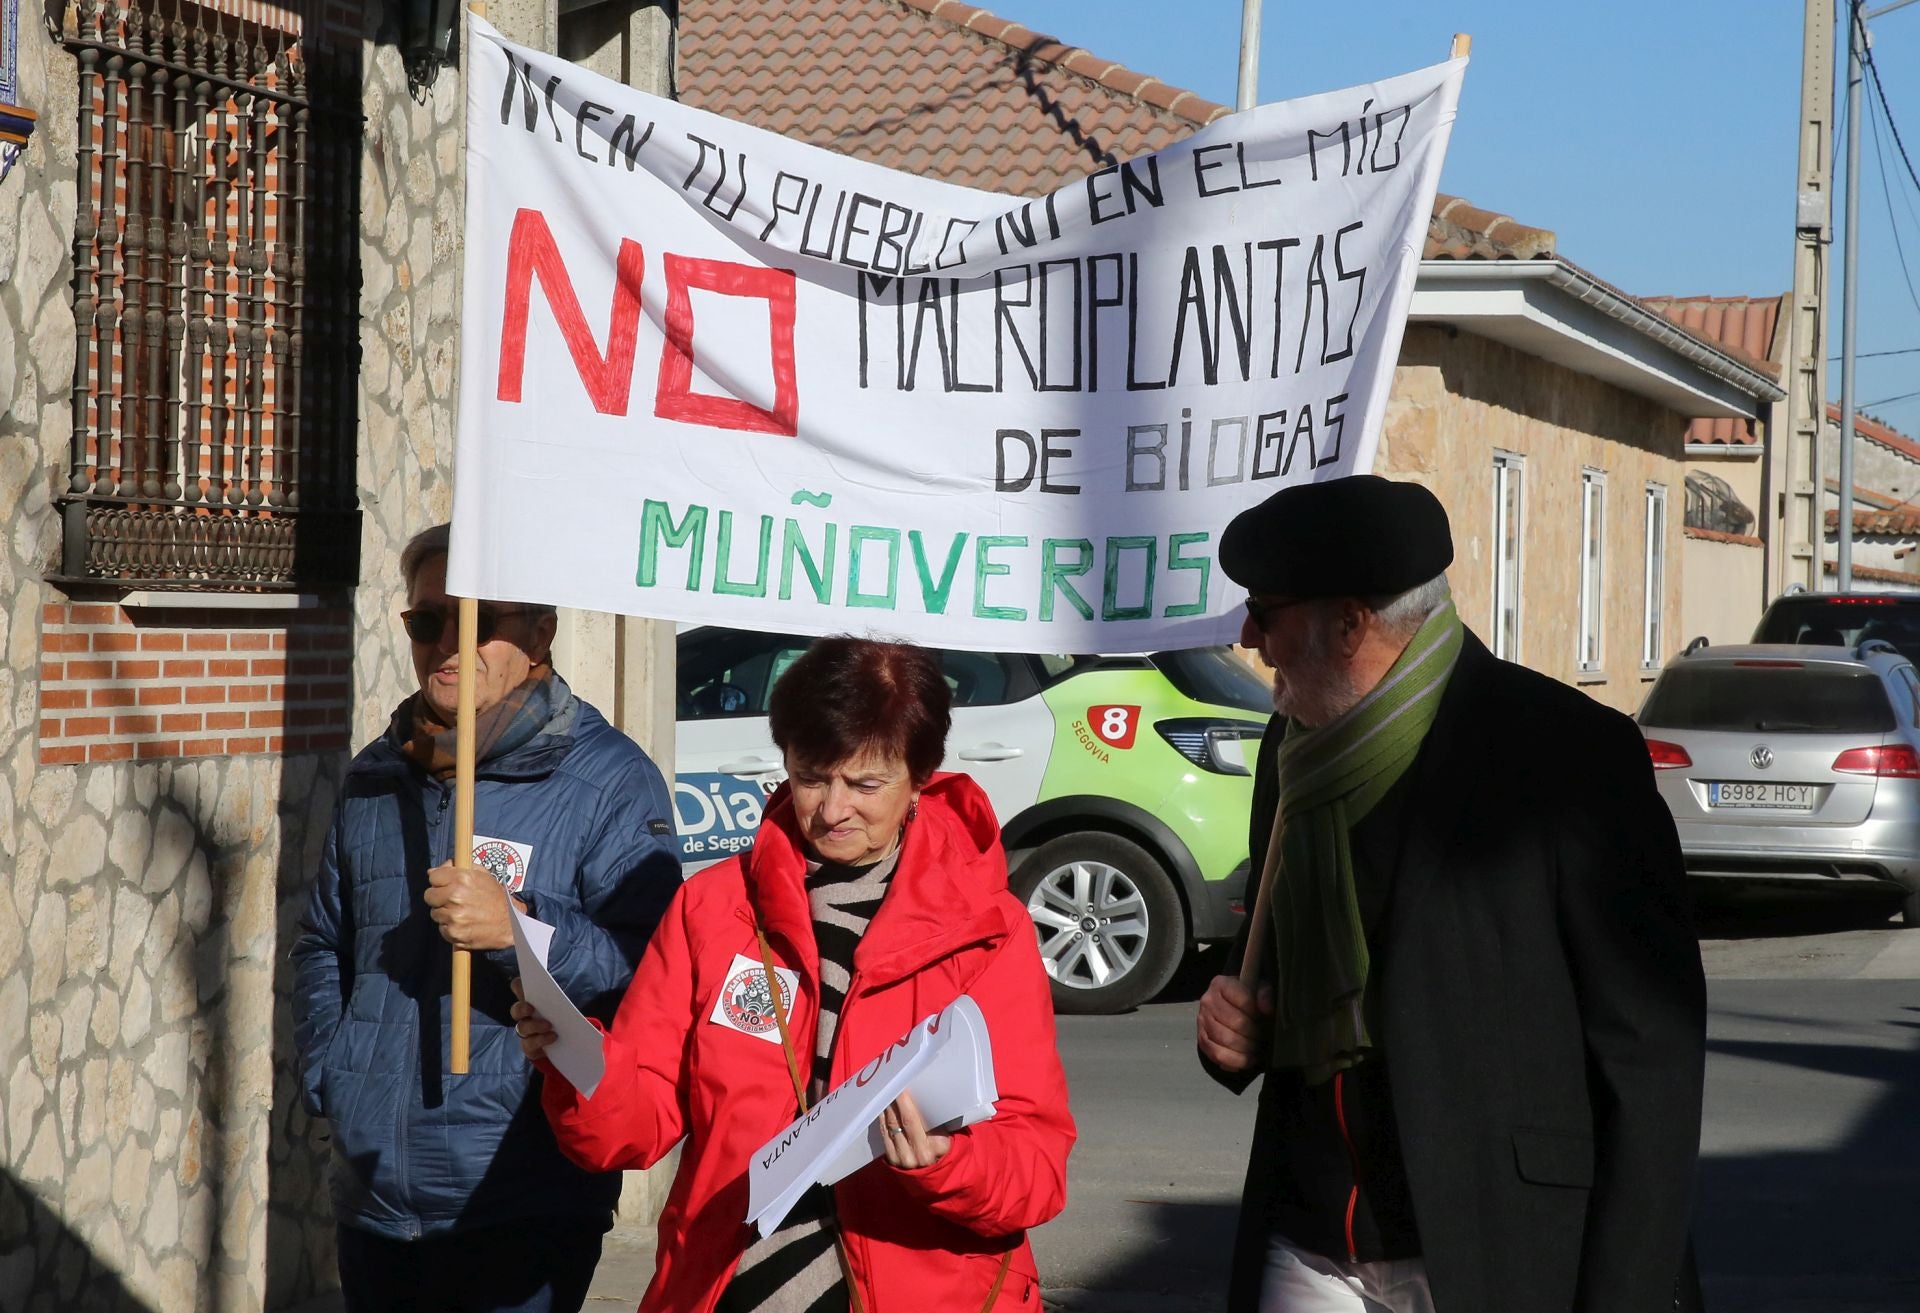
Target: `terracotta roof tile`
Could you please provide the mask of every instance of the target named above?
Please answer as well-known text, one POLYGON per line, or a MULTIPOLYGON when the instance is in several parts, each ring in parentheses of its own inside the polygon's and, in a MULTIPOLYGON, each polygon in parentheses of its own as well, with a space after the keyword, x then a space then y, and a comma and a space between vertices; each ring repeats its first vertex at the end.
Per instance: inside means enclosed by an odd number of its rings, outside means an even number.
POLYGON ((1556 236, 1552 231, 1523 225, 1504 215, 1475 207, 1462 198, 1441 194, 1436 195, 1425 254, 1426 258, 1536 259, 1556 256, 1556 236))
POLYGON ((688 103, 885 166, 920 171, 968 186, 1029 194, 1052 190, 1099 167, 1170 145, 1228 110, 958 0, 792 0, 777 8, 747 0, 683 0, 680 11, 678 94, 688 103))
POLYGON ((1764 548, 1765 544, 1764 540, 1754 535, 1735 533, 1689 525, 1685 525, 1682 530, 1685 537, 1702 540, 1756 548, 1764 548))
POLYGON ((1779 331, 1787 298, 1785 294, 1766 297, 1656 296, 1641 298, 1643 302, 1677 324, 1724 347, 1757 367, 1771 366, 1771 374, 1780 376, 1786 335, 1779 331))
MULTIPOLYGON (((1920 508, 1902 506, 1895 509, 1876 509, 1856 508, 1853 513, 1853 531, 1856 536, 1920 537, 1920 508)), ((1831 531, 1838 525, 1838 511, 1830 508, 1825 514, 1826 528, 1831 531)))
MULTIPOLYGON (((1678 326, 1714 344, 1734 358, 1776 380, 1783 377, 1784 333, 1779 331, 1786 296, 1765 297, 1659 296, 1640 298, 1644 304, 1678 326)), ((1688 445, 1752 446, 1761 440, 1753 417, 1694 419, 1685 437, 1688 445)))
MULTIPOLYGON (((689 104, 852 156, 986 190, 1026 196, 1051 191, 1100 167, 1164 148, 1232 111, 1228 108, 959 0, 789 0, 777 7, 755 0, 681 0, 676 93, 689 104)), ((1424 253, 1427 259, 1530 259, 1554 256, 1556 235, 1445 195, 1437 197, 1424 253)))

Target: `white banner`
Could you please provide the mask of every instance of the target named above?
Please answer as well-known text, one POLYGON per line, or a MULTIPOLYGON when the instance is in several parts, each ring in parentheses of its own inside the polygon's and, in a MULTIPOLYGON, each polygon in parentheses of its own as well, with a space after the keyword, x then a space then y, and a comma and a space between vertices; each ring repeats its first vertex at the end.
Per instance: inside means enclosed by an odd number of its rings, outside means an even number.
POLYGON ((1122 652, 1223 642, 1238 633, 1240 592, 1219 573, 1214 551, 1226 520, 1283 485, 1370 469, 1465 61, 1231 116, 1157 154, 1100 170, 1048 196, 1021 201, 895 172, 647 95, 505 39, 476 18, 469 47, 466 254, 450 591, 467 595, 808 634, 855 631, 983 650, 1122 652))

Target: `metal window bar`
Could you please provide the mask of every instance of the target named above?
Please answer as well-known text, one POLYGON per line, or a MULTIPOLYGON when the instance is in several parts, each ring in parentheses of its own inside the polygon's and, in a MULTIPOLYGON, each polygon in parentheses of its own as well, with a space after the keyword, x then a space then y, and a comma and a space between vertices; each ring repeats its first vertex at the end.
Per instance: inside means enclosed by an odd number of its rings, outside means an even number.
POLYGON ((357 163, 361 130, 358 45, 284 33, 183 0, 72 0, 62 18, 62 39, 79 64, 79 179, 74 246, 75 361, 69 470, 62 494, 63 540, 56 581, 205 591, 348 587, 357 580, 359 531, 354 491, 358 347, 357 163))

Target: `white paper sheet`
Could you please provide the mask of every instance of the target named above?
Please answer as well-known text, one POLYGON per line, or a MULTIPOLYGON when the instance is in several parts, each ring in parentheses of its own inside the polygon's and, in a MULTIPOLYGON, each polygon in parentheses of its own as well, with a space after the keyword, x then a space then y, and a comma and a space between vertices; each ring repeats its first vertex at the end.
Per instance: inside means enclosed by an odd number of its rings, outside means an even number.
MULTIPOLYGON (((936 1020, 954 1035, 929 1044, 925 1065, 908 1079, 905 1089, 912 1094, 927 1128, 943 1135, 993 1116, 998 1095, 994 1079, 992 1055, 983 1015, 971 998, 963 996, 936 1020)), ((856 1135, 842 1152, 818 1170, 819 1183, 831 1185, 884 1154, 884 1132, 879 1126, 876 1119, 868 1122, 865 1135, 856 1135)))
POLYGON ((555 1027, 556 1041, 545 1051, 548 1060, 582 1095, 591 1098, 604 1074, 603 1038, 554 981, 546 966, 554 928, 511 907, 517 968, 526 1000, 555 1027))
POLYGON ((984 1015, 970 997, 962 996, 941 1013, 925 1019, 761 1147, 750 1164, 748 1221, 762 1236, 772 1233, 804 1191, 816 1182, 829 1185, 868 1163, 883 1151, 872 1125, 903 1090, 911 1090, 929 1126, 970 1124, 991 1117, 997 1094, 992 1072, 992 1057, 984 1015))

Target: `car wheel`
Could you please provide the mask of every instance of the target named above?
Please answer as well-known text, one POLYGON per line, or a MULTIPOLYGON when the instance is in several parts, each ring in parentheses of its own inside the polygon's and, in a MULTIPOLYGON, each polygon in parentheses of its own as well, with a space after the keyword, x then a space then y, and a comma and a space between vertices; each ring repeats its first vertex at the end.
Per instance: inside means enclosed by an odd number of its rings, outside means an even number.
POLYGON ((1174 975, 1186 943, 1186 925, 1178 895, 1165 869, 1140 845, 1110 833, 1082 832, 1056 837, 1033 851, 1012 878, 1012 890, 1026 905, 1035 926, 1042 959, 1049 974, 1055 1010, 1063 1013, 1104 1014, 1126 1011, 1158 993, 1174 975))
POLYGON ((1905 895, 1902 904, 1902 923, 1905 928, 1913 928, 1920 927, 1920 891, 1914 891, 1905 895))

